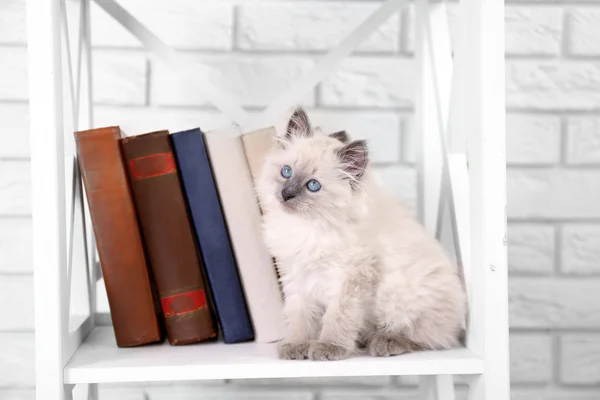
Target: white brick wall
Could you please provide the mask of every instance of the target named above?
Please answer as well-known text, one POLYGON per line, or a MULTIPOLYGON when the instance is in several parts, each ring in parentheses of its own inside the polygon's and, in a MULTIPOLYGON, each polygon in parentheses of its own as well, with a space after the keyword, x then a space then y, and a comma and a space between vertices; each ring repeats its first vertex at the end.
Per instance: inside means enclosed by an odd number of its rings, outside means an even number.
MULTIPOLYGON (((507 0, 506 17, 507 89, 507 129, 509 246, 512 398, 519 400, 597 400, 600 396, 600 310, 597 300, 600 280, 600 0, 507 0)), ((232 4, 228 2, 185 0, 119 0, 122 4, 171 45, 185 51, 190 60, 207 66, 197 69, 252 110, 261 107, 313 66, 318 56, 338 41, 375 7, 379 0, 305 0, 232 4)), ((34 399, 32 275, 25 9, 23 0, 2 0, 0 8, 0 194, 0 400, 34 399)), ((414 206, 416 177, 414 169, 415 138, 411 133, 415 78, 414 61, 414 13, 412 8, 392 18, 361 45, 358 51, 303 100, 317 124, 328 130, 348 128, 355 137, 370 139, 373 159, 392 191, 414 206)), ((97 126, 119 124, 129 133, 140 133, 164 127, 175 130, 198 126, 209 130, 223 124, 225 119, 208 106, 203 93, 189 90, 141 48, 140 43, 92 3, 96 116, 97 126)), ((113 400, 200 399, 384 400, 417 398, 414 378, 383 377, 348 379, 263 380, 249 381, 139 385, 100 385, 101 398, 113 400)), ((453 41, 458 28, 455 9, 451 6, 450 19, 453 41)), ((66 0, 70 10, 75 0, 66 0)))

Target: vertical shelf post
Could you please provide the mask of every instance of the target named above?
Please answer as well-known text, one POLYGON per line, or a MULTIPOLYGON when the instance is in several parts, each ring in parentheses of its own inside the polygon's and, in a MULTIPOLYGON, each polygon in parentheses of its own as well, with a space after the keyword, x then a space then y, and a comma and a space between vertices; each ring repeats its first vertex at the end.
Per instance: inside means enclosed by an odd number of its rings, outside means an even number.
POLYGON ((39 400, 64 400, 68 393, 63 384, 63 369, 66 362, 66 344, 69 318, 66 300, 67 281, 65 177, 63 127, 62 76, 60 32, 60 0, 27 0, 30 132, 32 190, 33 249, 35 305, 35 329, 36 395, 39 400))
POLYGON ((468 347, 483 358, 486 372, 473 380, 470 393, 471 400, 506 400, 510 398, 509 366, 508 309, 506 243, 506 202, 505 103, 504 18, 504 2, 496 0, 462 0, 460 7, 463 14, 465 53, 460 56, 468 58, 463 65, 468 69, 467 74, 469 78, 462 89, 468 91, 462 116, 468 140, 471 218, 471 245, 472 297, 469 326, 468 347))

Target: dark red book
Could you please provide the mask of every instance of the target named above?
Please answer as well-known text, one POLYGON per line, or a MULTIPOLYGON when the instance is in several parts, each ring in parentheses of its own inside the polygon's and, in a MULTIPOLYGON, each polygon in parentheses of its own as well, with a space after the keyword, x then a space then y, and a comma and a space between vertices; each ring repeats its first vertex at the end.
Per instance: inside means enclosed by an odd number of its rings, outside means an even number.
POLYGON ((121 145, 136 208, 151 268, 159 294, 169 342, 175 346, 203 341, 217 336, 216 321, 207 297, 207 288, 202 271, 201 258, 193 235, 193 231, 168 131, 159 131, 121 139, 121 145))

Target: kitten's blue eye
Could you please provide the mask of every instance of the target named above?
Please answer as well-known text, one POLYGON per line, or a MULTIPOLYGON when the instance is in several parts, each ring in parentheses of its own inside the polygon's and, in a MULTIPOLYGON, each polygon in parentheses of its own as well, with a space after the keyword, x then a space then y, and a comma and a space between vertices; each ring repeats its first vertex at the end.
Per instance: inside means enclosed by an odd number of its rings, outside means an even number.
POLYGON ((281 170, 281 175, 286 178, 290 178, 292 175, 292 168, 289 166, 285 165, 281 170))
POLYGON ((313 179, 307 182, 307 187, 310 191, 315 192, 319 191, 321 189, 321 185, 318 181, 313 179))

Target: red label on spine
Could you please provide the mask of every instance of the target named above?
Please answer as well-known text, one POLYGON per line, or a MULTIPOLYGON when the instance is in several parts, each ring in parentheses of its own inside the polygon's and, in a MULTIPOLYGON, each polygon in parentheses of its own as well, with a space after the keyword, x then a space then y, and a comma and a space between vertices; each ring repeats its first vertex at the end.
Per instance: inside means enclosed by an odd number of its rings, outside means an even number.
POLYGON ((161 302, 164 314, 167 317, 180 315, 192 312, 207 307, 205 292, 202 288, 198 290, 192 291, 161 298, 161 302))
POLYGON ((136 158, 129 161, 129 166, 133 179, 141 179, 159 176, 176 172, 176 165, 172 152, 165 152, 136 158))

